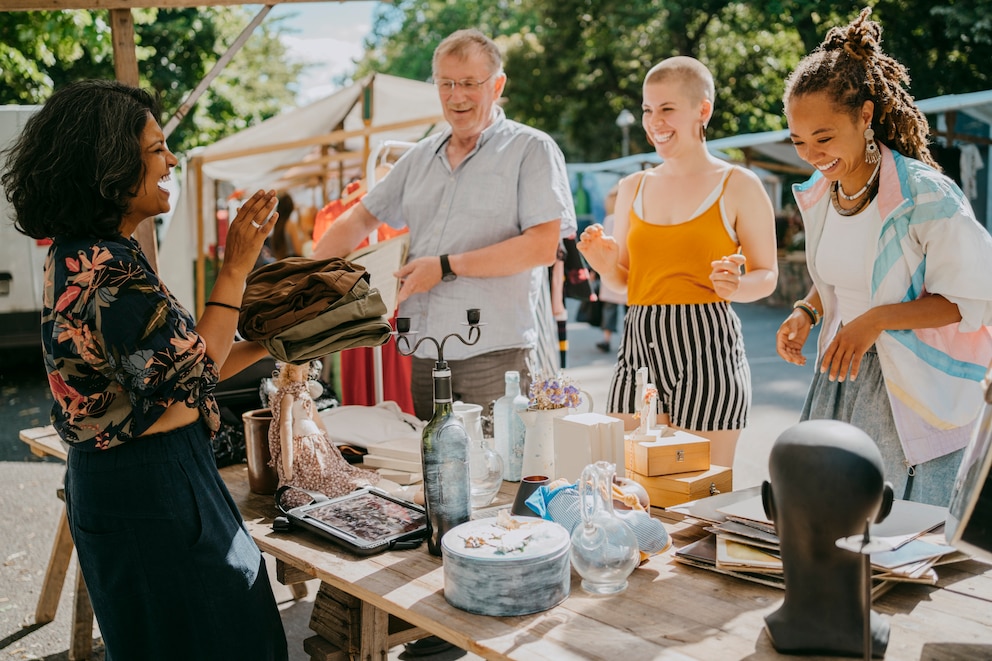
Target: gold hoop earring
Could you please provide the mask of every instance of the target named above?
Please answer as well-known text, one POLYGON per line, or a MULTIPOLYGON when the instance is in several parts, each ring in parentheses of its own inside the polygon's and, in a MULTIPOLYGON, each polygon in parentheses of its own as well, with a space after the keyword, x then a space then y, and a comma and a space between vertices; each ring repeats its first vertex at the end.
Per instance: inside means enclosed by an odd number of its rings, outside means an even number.
POLYGON ((864 135, 866 140, 865 153, 865 162, 871 164, 877 163, 880 159, 880 153, 876 143, 874 140, 874 131, 870 127, 865 130, 864 135))

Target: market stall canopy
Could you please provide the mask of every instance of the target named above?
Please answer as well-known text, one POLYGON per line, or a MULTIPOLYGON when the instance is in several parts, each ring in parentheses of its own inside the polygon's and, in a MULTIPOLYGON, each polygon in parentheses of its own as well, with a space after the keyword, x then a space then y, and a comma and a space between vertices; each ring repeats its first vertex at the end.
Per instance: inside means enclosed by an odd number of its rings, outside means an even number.
MULTIPOLYGON (((992 89, 970 93, 945 95, 917 101, 916 106, 928 116, 944 115, 945 120, 931 125, 932 135, 953 141, 965 141, 985 145, 992 143, 987 126, 982 136, 956 131, 949 133, 946 128, 952 124, 946 117, 951 113, 963 113, 985 124, 992 125, 992 89)), ((711 152, 718 153, 733 149, 740 149, 751 155, 758 155, 778 163, 780 171, 812 173, 812 168, 799 158, 789 138, 788 128, 774 131, 735 135, 707 141, 707 145, 711 152)), ((656 164, 661 161, 655 152, 649 152, 598 163, 569 163, 570 170, 586 172, 609 171, 625 174, 636 171, 646 164, 656 164)), ((774 165, 762 162, 761 167, 775 169, 774 165)))
MULTIPOLYGON (((442 127, 442 111, 436 88, 432 84, 384 74, 375 73, 329 96, 305 106, 285 112, 215 143, 201 153, 204 174, 215 180, 230 181, 236 188, 254 188, 271 185, 292 167, 304 167, 307 162, 319 164, 313 155, 319 145, 328 144, 325 137, 342 130, 347 134, 369 129, 376 142, 393 140, 415 142, 442 127)), ((354 135, 335 142, 336 151, 355 152, 360 160, 364 144, 364 136, 354 135)))
MULTIPOLYGON (((986 163, 991 160, 986 151, 992 143, 992 89, 977 92, 945 95, 917 101, 916 106, 929 117, 934 150, 941 146, 959 147, 968 143, 979 147, 986 163)), ((800 159, 789 137, 788 129, 773 131, 736 135, 707 141, 707 147, 716 157, 727 158, 731 150, 743 151, 745 164, 760 176, 777 208, 788 201, 782 199, 782 193, 781 175, 809 176, 813 168, 800 159)), ((602 201, 606 193, 621 177, 662 162, 654 151, 596 163, 571 163, 567 165, 573 189, 580 185, 585 188, 590 199, 593 219, 598 221, 603 215, 602 201)), ((979 220, 988 226, 992 223, 992 199, 986 191, 992 190, 992 169, 985 167, 978 195, 972 202, 979 220)))

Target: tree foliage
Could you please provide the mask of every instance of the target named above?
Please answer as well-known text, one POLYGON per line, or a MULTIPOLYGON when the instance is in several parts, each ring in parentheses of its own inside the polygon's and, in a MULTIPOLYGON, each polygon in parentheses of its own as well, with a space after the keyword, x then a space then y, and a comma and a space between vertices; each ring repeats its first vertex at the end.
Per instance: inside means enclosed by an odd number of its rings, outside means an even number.
MULTIPOLYGON (((0 103, 42 104, 54 89, 74 80, 115 77, 111 30, 107 11, 68 10, 31 12, 0 12, 0 103)), ((273 115, 294 103, 293 87, 304 65, 288 61, 278 22, 270 21, 260 26, 169 137, 171 149, 180 152, 207 144, 273 115)), ((164 10, 132 9, 140 83, 161 95, 165 121, 176 111, 248 23, 252 14, 242 7, 213 7, 164 10)))
MULTIPOLYGON (((572 161, 594 161, 619 156, 622 135, 615 118, 623 108, 639 113, 642 78, 651 65, 676 53, 697 57, 712 69, 717 87, 716 111, 707 133, 711 138, 783 128, 781 95, 785 78, 802 56, 818 46, 831 26, 847 24, 865 4, 874 7, 874 16, 883 26, 883 47, 909 68, 915 98, 992 88, 992 0, 950 0, 928 4, 913 0, 865 0, 851 4, 816 0, 767 0, 760 2, 717 0, 504 0, 477 4, 456 0, 397 0, 380 4, 352 79, 377 71, 418 80, 430 80, 432 51, 445 36, 460 28, 475 27, 494 38, 503 51, 508 80, 505 106, 509 116, 551 133, 572 161)), ((0 103, 42 103, 56 86, 83 77, 114 77, 110 28, 106 11, 54 11, 50 12, 0 12, 0 103)), ((279 38, 283 31, 278 19, 264 22, 169 139, 178 151, 211 142, 291 107, 302 64, 290 62, 279 38)), ((251 13, 243 7, 214 7, 194 9, 133 9, 141 81, 162 94, 167 117, 174 112, 248 22, 251 13)), ((649 151, 641 131, 633 127, 630 144, 632 153, 649 151)))
MULTIPOLYGON (((456 2, 452 0, 400 0, 379 10, 372 33, 366 40, 366 55, 358 64, 357 75, 378 71, 423 80, 429 78, 432 49, 450 32, 463 27, 477 27, 501 45, 508 77, 505 106, 509 116, 549 132, 559 142, 570 161, 594 161, 618 156, 622 137, 615 118, 624 107, 639 115, 641 81, 649 67, 665 57, 678 54, 691 55, 706 63, 714 74, 717 90, 714 117, 708 130, 710 138, 784 128, 781 98, 785 78, 802 56, 818 46, 831 26, 847 24, 865 4, 874 7, 874 17, 883 25, 883 48, 910 68, 913 95, 918 98, 990 88, 988 62, 992 61, 992 0, 950 0, 937 5, 906 0, 871 0, 855 3, 835 3, 822 0, 767 0, 763 2, 733 2, 726 0, 648 0, 637 2, 610 0, 561 0, 503 1, 493 4, 456 2)), ((631 132, 631 152, 650 150, 637 127, 631 132)))

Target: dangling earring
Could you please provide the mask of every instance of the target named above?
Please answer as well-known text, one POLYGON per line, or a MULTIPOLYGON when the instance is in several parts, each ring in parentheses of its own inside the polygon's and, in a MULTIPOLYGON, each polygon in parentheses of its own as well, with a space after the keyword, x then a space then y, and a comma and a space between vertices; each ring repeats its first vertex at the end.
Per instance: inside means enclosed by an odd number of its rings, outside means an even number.
POLYGON ((864 135, 866 140, 865 153, 865 162, 871 164, 877 163, 880 159, 880 153, 877 145, 874 140, 874 132, 870 127, 865 130, 864 135))
POLYGON ((706 142, 706 130, 707 126, 706 123, 701 123, 700 134, 700 138, 702 142, 706 142))

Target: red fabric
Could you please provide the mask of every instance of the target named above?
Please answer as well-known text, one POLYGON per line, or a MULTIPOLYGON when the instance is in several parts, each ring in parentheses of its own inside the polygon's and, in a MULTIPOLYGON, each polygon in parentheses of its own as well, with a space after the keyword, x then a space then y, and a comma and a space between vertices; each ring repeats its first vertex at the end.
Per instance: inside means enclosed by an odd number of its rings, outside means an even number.
MULTIPOLYGON (((370 346, 340 351, 341 379, 341 400, 343 405, 359 405, 372 406, 376 404, 375 390, 373 350, 370 346)), ((395 401, 404 413, 415 415, 410 387, 412 371, 412 358, 400 355, 393 341, 382 346, 382 376, 384 400, 395 401)), ((314 220, 313 240, 315 245, 320 237, 341 214, 362 199, 358 196, 346 205, 339 199, 331 201, 318 212, 314 220)), ((377 241, 383 241, 406 232, 408 228, 396 229, 382 223, 378 228, 377 241)), ((360 182, 353 182, 345 188, 344 196, 357 190, 360 182)), ((367 237, 355 250, 366 246, 369 242, 367 237)))
MULTIPOLYGON (((342 376, 342 403, 346 405, 361 405, 372 406, 376 404, 374 386, 374 366, 372 348, 362 347, 340 351, 340 357, 342 376)), ((398 353, 395 342, 391 341, 382 346, 383 399, 394 401, 406 413, 415 415, 410 387, 412 368, 412 358, 403 356, 398 353)))

